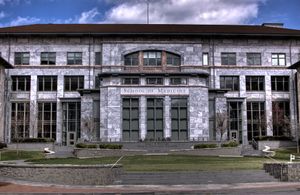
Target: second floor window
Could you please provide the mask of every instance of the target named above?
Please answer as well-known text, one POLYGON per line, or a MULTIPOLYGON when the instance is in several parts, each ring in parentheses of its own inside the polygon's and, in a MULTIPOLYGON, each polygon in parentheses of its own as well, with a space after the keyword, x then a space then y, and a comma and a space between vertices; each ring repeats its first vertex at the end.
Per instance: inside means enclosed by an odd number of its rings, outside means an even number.
POLYGON ((139 52, 133 52, 135 53, 128 54, 124 56, 124 65, 131 66, 135 66, 139 65, 139 52))
POLYGON ((160 66, 162 64, 161 53, 162 55, 161 51, 144 51, 143 54, 143 64, 146 66, 160 66))
POLYGON ((272 53, 272 65, 277 66, 277 65, 282 66, 286 65, 286 55, 283 53, 272 53))
POLYGON ((67 91, 77 91, 79 89, 83 89, 84 87, 84 76, 65 76, 64 79, 64 90, 67 91))
POLYGON ((56 63, 56 53, 54 52, 42 52, 41 55, 41 65, 55 65, 56 63))
POLYGON ((224 65, 236 65, 236 53, 221 53, 221 64, 224 65))
POLYGON ((237 76, 220 76, 220 88, 223 89, 228 89, 234 91, 238 91, 239 89, 239 77, 237 76))
POLYGON ((82 52, 68 52, 67 55, 67 64, 70 65, 81 65, 82 63, 82 52))
POLYGON ((180 64, 180 57, 179 55, 167 52, 166 51, 167 61, 167 65, 179 66, 180 64))
POLYGON ((30 57, 30 53, 28 52, 15 52, 15 65, 29 65, 30 57))
POLYGON ((249 91, 263 91, 264 89, 264 76, 246 76, 246 90, 249 91))
POLYGON ((259 53, 247 53, 247 65, 261 65, 261 54, 259 53))
POLYGON ((123 78, 123 84, 128 85, 138 85, 139 83, 139 78, 123 78))
POLYGON ((13 76, 11 77, 12 79, 12 91, 30 91, 30 76, 13 76))
POLYGON ((289 91, 289 76, 271 76, 271 85, 272 91, 289 91))
POLYGON ((170 78, 170 85, 186 85, 187 83, 187 78, 173 77, 175 78, 170 78))
POLYGON ((163 85, 163 78, 158 78, 152 77, 154 78, 146 78, 146 83, 149 85, 163 85))
POLYGON ((57 76, 38 76, 38 91, 56 91, 57 89, 57 76))

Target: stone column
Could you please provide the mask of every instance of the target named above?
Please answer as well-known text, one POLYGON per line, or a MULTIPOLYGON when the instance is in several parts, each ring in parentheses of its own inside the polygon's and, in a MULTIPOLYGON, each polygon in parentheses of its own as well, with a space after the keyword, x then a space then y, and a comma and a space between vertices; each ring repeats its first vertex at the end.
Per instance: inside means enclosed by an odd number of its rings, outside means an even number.
POLYGON ((241 106, 242 127, 242 144, 248 144, 248 139, 247 124, 247 103, 245 98, 241 106))
POLYGON ((64 78, 64 76, 62 75, 58 75, 57 78, 57 99, 56 97, 57 105, 57 110, 56 117, 57 115, 56 121, 57 125, 56 126, 56 142, 60 144, 62 144, 62 138, 63 134, 62 133, 63 119, 63 115, 62 102, 60 100, 61 97, 63 97, 64 78))
POLYGON ((171 100, 170 96, 165 96, 164 101, 164 136, 165 138, 170 137, 171 137, 171 100))
POLYGON ((108 88, 107 97, 108 102, 107 107, 107 122, 108 140, 111 141, 120 141, 121 139, 121 100, 120 89, 115 87, 110 87, 108 88))
POLYGON ((100 91, 100 140, 103 141, 107 141, 108 132, 107 131, 107 88, 102 88, 101 86, 100 91))
POLYGON ((93 108, 93 97, 92 99, 91 95, 83 95, 81 98, 81 139, 84 140, 91 141, 96 140, 96 134, 94 125, 93 108))
POLYGON ((271 83, 271 77, 268 75, 266 75, 265 78, 265 111, 266 129, 267 133, 266 131, 267 136, 273 136, 273 131, 272 114, 272 100, 271 83))
POLYGON ((139 100, 140 102, 140 112, 139 110, 140 114, 139 117, 140 123, 139 121, 140 135, 140 139, 144 140, 146 137, 147 132, 147 128, 146 123, 147 123, 146 116, 147 110, 146 106, 147 106, 146 98, 145 96, 141 96, 139 100))
POLYGON ((1 64, 0 66, 0 142, 4 142, 4 122, 5 114, 7 113, 4 113, 5 101, 5 94, 4 90, 5 84, 5 69, 1 67, 1 64))
POLYGON ((34 137, 36 138, 38 134, 38 114, 37 97, 37 77, 36 75, 32 75, 31 77, 30 88, 30 100, 29 104, 30 110, 30 116, 29 123, 30 127, 29 132, 29 137, 34 137))

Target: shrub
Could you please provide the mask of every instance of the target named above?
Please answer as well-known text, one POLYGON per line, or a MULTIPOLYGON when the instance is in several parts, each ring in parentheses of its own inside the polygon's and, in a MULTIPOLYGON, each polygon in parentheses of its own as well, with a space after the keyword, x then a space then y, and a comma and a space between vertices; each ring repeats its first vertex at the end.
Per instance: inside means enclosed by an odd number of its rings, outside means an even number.
POLYGON ((215 148, 218 146, 215 144, 196 144, 195 146, 194 144, 194 149, 209 148, 215 148))
POLYGON ((97 148, 97 144, 88 144, 82 143, 78 143, 74 146, 77 148, 97 148))
POLYGON ((41 143, 54 142, 54 139, 46 138, 14 138, 13 137, 12 142, 25 143, 41 143))
POLYGON ((123 145, 117 144, 100 144, 99 147, 101 149, 122 149, 123 145))
POLYGON ((224 143, 220 146, 223 147, 237 147, 239 144, 235 141, 231 141, 227 143, 224 143))
POLYGON ((6 148, 7 146, 7 144, 5 143, 0 142, 0 149, 6 148))
POLYGON ((257 141, 291 141, 292 139, 291 137, 283 136, 263 136, 259 137, 254 137, 254 140, 257 141))

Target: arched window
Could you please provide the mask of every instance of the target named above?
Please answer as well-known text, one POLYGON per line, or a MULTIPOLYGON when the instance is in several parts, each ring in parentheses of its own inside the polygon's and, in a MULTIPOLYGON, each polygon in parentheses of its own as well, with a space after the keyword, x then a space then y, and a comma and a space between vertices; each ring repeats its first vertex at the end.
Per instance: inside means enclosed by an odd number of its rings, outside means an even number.
POLYGON ((178 66, 181 64, 181 56, 177 54, 165 51, 159 50, 143 50, 145 51, 141 51, 130 53, 124 56, 124 65, 129 66, 136 66, 140 64, 146 66, 159 66, 163 65, 178 66))

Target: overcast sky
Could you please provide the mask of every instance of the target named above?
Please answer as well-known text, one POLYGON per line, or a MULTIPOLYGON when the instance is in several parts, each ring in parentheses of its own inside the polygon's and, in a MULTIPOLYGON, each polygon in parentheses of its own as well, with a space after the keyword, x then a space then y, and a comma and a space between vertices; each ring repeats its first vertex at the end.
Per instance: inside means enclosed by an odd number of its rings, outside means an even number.
MULTIPOLYGON (((260 24, 264 22, 279 22, 284 23, 286 28, 293 28, 300 29, 300 0, 149 0, 149 7, 150 23, 204 24, 260 24)), ((43 23, 146 23, 147 19, 147 0, 0 0, 0 26, 10 26, 43 23)))

